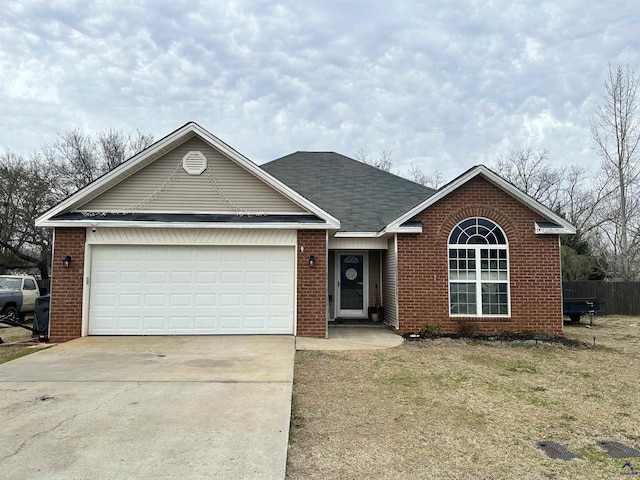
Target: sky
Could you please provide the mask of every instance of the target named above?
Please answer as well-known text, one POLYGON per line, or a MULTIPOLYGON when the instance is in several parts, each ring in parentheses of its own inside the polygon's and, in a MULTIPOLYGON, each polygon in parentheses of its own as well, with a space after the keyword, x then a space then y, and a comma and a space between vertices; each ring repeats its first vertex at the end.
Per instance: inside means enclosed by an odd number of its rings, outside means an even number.
POLYGON ((500 157, 520 149, 546 149, 553 165, 581 164, 597 172, 600 162, 590 142, 590 120, 604 91, 603 84, 608 65, 628 65, 640 73, 640 11, 637 1, 565 0, 506 1, 300 0, 283 1, 113 0, 16 0, 3 4, 0 15, 0 151, 27 154, 56 139, 59 133, 80 128, 91 134, 108 128, 151 133, 158 139, 193 120, 259 165, 295 151, 335 151, 352 157, 363 150, 374 160, 384 150, 392 153, 394 171, 406 175, 413 164, 429 175, 438 169, 447 181, 480 162, 490 166, 500 157))

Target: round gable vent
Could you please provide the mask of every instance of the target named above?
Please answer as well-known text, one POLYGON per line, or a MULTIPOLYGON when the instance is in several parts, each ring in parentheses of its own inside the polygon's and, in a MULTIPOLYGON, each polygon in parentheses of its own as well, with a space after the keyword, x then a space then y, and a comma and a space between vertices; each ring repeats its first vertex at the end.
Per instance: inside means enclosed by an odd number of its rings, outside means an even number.
POLYGON ((186 172, 191 175, 200 175, 207 167, 207 158, 202 152, 198 151, 189 151, 183 158, 183 167, 186 172))

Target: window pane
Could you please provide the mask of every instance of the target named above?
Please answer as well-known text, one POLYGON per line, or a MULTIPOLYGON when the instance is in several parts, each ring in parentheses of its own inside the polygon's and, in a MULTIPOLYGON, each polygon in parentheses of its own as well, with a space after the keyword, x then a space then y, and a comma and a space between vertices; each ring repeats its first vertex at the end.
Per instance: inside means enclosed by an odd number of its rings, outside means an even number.
POLYGON ((492 315, 504 315, 508 313, 507 288, 507 284, 503 283, 484 283, 481 288, 482 292, 482 310, 483 314, 492 315))
POLYGON ((459 228, 461 228, 464 230, 466 230, 468 228, 476 225, 476 220, 475 218, 471 218, 464 221, 459 224, 459 228))
POLYGON ((465 314, 476 315, 477 313, 475 283, 450 283, 450 312, 454 315, 465 314))

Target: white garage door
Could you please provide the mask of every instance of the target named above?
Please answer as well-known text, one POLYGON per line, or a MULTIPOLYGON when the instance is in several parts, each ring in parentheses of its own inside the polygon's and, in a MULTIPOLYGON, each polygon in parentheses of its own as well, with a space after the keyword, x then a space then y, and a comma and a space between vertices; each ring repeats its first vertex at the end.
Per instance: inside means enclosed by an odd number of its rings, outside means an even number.
POLYGON ((93 335, 167 335, 190 334, 292 334, 294 313, 294 247, 159 246, 135 246, 95 245, 92 250, 91 279, 88 334, 93 335))

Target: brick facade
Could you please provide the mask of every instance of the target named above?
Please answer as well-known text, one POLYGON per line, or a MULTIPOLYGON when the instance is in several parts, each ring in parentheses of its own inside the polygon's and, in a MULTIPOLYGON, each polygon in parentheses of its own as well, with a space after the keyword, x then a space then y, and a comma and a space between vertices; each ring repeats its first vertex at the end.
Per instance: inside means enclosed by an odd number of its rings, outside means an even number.
POLYGON ((81 336, 83 287, 85 250, 86 228, 56 228, 51 281, 50 328, 50 337, 52 341, 57 342, 67 341, 81 336), (63 267, 63 260, 68 254, 73 260, 68 268, 63 267))
POLYGON ((559 240, 557 235, 534 235, 534 221, 545 220, 524 205, 493 185, 482 177, 477 176, 418 215, 413 219, 423 221, 423 232, 419 234, 398 234, 398 277, 399 333, 417 332, 424 322, 439 323, 444 333, 455 333, 460 327, 460 322, 472 322, 479 333, 530 332, 562 335, 561 269, 559 240), (497 223, 505 232, 509 246, 511 318, 449 317, 448 276, 448 237, 453 228, 462 220, 476 216, 485 217, 497 223))
MULTIPOLYGON (((422 234, 398 234, 398 305, 399 333, 417 332, 425 322, 439 323, 444 332, 457 332, 461 322, 473 324, 479 333, 528 332, 562 334, 560 248, 558 235, 534 235, 534 222, 544 219, 479 175, 413 218, 423 222, 422 234), (448 270, 448 238, 451 231, 461 220, 476 216, 485 217, 497 223, 505 232, 509 247, 511 317, 507 318, 449 317, 448 270)), ((86 230, 82 228, 56 228, 51 287, 50 336, 53 341, 66 341, 81 336, 84 266, 86 230), (70 267, 64 268, 62 263, 67 254, 73 258, 70 267)), ((326 230, 302 230, 297 232, 297 316, 296 335, 325 338, 327 334, 327 253, 326 230), (308 266, 311 254, 316 258, 314 267, 308 266)))
POLYGON ((326 230, 300 230, 297 234, 297 322, 296 335, 301 336, 325 338, 327 334, 327 259, 326 230), (309 267, 309 258, 312 254, 315 258, 315 266, 309 267), (304 252, 300 251, 303 246, 304 252))

